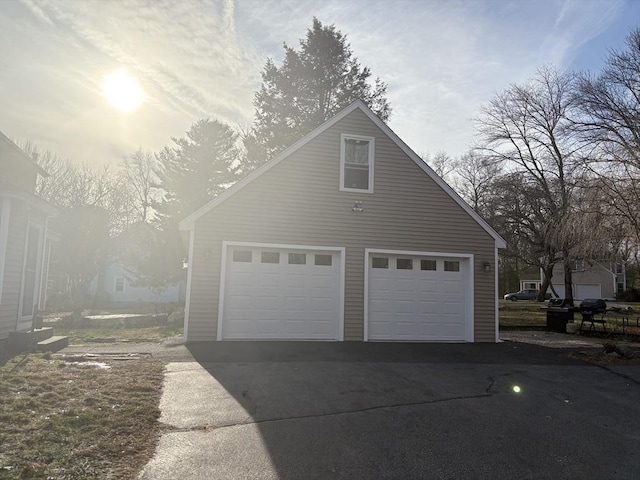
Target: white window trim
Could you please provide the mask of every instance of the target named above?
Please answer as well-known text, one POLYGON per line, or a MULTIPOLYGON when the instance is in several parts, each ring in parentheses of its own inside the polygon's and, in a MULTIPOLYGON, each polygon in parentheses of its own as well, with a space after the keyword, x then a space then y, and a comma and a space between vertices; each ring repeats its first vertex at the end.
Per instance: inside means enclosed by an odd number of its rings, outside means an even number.
POLYGON ((222 252, 220 268, 220 281, 218 303, 218 312, 216 337, 219 342, 223 340, 222 330, 223 328, 224 297, 225 291, 228 248, 240 247, 261 248, 283 250, 312 250, 339 253, 340 282, 338 286, 339 292, 338 321, 336 336, 336 341, 344 341, 345 282, 346 266, 346 262, 345 255, 346 251, 345 247, 336 247, 304 245, 278 244, 246 242, 222 241, 222 252))
MULTIPOLYGON (((40 277, 42 265, 42 247, 44 227, 43 222, 30 218, 27 223, 27 228, 24 241, 23 256, 21 275, 21 282, 19 302, 19 310, 17 326, 18 331, 24 328, 25 322, 31 322, 35 312, 28 315, 23 315, 23 308, 25 289, 25 271, 27 260, 27 251, 31 227, 35 227, 38 231, 38 240, 36 258, 36 263, 34 287, 33 298, 34 304, 39 304, 40 296, 40 277)), ((28 329, 32 328, 31 323, 29 323, 28 329)))
POLYGON ((359 193, 373 193, 374 189, 373 180, 374 182, 374 169, 375 147, 375 138, 361 135, 341 134, 340 155, 340 191, 359 193), (368 189, 361 189, 347 188, 344 186, 345 174, 345 142, 347 139, 366 141, 370 142, 368 163, 369 169, 368 189))
POLYGON ((7 251, 9 228, 11 217, 11 199, 2 196, 0 207, 1 210, 0 215, 0 289, 0 305, 2 301, 3 284, 5 264, 7 256, 7 251))
POLYGON ((468 317, 465 321, 465 341, 471 343, 475 341, 474 328, 475 321, 474 302, 475 289, 474 282, 474 255, 461 253, 429 252, 397 250, 377 249, 373 249, 365 248, 364 261, 364 342, 370 341, 369 336, 369 291, 370 257, 377 254, 398 255, 445 258, 447 259, 463 261, 467 262, 467 279, 469 287, 465 300, 466 309, 468 317))
POLYGON ((114 279, 114 287, 113 289, 114 293, 125 293, 126 289, 126 280, 124 276, 115 276, 114 279), (118 291, 117 289, 117 285, 118 279, 122 279, 122 291, 118 291))

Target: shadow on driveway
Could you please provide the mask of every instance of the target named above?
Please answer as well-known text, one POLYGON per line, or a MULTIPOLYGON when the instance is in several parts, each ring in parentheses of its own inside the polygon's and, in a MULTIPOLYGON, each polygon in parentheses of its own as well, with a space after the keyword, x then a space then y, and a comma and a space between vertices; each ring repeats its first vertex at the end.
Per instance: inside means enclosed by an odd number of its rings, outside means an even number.
POLYGON ((309 343, 287 342, 223 342, 187 345, 196 362, 169 362, 161 406, 161 420, 175 429, 163 436, 155 456, 140 476, 145 479, 227 479, 329 479, 532 478, 636 478, 640 461, 635 452, 640 433, 640 385, 607 370, 567 358, 562 351, 518 343, 486 344, 309 343))
POLYGON ((390 343, 374 342, 274 342, 200 342, 187 344, 188 349, 198 363, 259 362, 370 362, 393 363, 435 363, 514 364, 537 365, 576 365, 582 363, 567 357, 564 351, 553 351, 536 345, 514 342, 504 342, 495 344, 390 343))

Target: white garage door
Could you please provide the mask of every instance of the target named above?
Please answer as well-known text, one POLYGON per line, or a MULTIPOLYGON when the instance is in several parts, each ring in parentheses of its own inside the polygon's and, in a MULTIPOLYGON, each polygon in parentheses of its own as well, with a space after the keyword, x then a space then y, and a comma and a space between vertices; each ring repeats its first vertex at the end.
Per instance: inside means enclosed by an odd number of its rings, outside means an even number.
POLYGON ((262 339, 341 340, 342 291, 341 250, 312 250, 295 247, 285 248, 246 246, 227 246, 220 339, 262 339))
POLYGON ((378 253, 370 253, 368 260, 368 340, 440 341, 473 341, 473 329, 470 302, 472 291, 468 258, 453 258, 432 256, 402 255, 378 253))
POLYGON ((575 300, 583 300, 587 298, 599 299, 602 298, 601 293, 601 288, 600 284, 575 284, 575 300))
MULTIPOLYGON (((602 298, 601 293, 601 284, 574 284, 573 287, 574 300, 583 300, 587 298, 592 298, 597 299, 602 298)), ((556 292, 560 298, 564 298, 565 294, 565 285, 554 285, 556 292)), ((552 293, 550 288, 547 292, 552 293)))

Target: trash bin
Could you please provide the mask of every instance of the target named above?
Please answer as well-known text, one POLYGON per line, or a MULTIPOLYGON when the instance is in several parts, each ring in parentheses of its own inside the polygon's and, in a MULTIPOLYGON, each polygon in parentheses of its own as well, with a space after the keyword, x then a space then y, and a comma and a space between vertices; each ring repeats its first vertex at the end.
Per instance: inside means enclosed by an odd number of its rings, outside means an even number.
POLYGON ((566 326, 568 322, 573 322, 574 318, 575 307, 566 303, 565 299, 551 299, 545 308, 546 310, 546 330, 561 333, 566 333, 566 326))

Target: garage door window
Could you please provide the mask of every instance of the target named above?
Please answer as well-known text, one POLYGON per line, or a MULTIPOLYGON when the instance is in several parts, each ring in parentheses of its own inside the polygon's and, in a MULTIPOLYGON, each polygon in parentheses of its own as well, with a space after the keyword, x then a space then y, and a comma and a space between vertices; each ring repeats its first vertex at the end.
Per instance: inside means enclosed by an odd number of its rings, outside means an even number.
POLYGON ((396 261, 396 268, 399 270, 412 270, 413 268, 413 263, 412 259, 406 259, 398 258, 396 261))
POLYGON ((435 260, 423 260, 425 259, 421 260, 421 270, 432 271, 436 271, 437 267, 437 264, 435 260))
POLYGON ((444 270, 450 272, 459 272, 460 270, 460 262, 458 261, 445 261, 444 264, 444 270))
POLYGON ((390 260, 386 257, 373 257, 372 260, 372 268, 375 268, 388 269, 388 260, 390 260))
POLYGON ((266 264, 279 264, 279 260, 280 256, 279 252, 261 252, 261 263, 266 264))
POLYGON ((234 250, 233 255, 233 260, 234 262, 238 262, 251 263, 252 261, 252 252, 249 250, 234 250))
POLYGON ((288 263, 291 265, 296 264, 301 265, 305 265, 306 263, 306 254, 304 253, 289 253, 288 256, 288 263))
POLYGON ((316 254, 315 257, 315 265, 318 266, 331 266, 332 264, 332 256, 327 254, 316 254))

